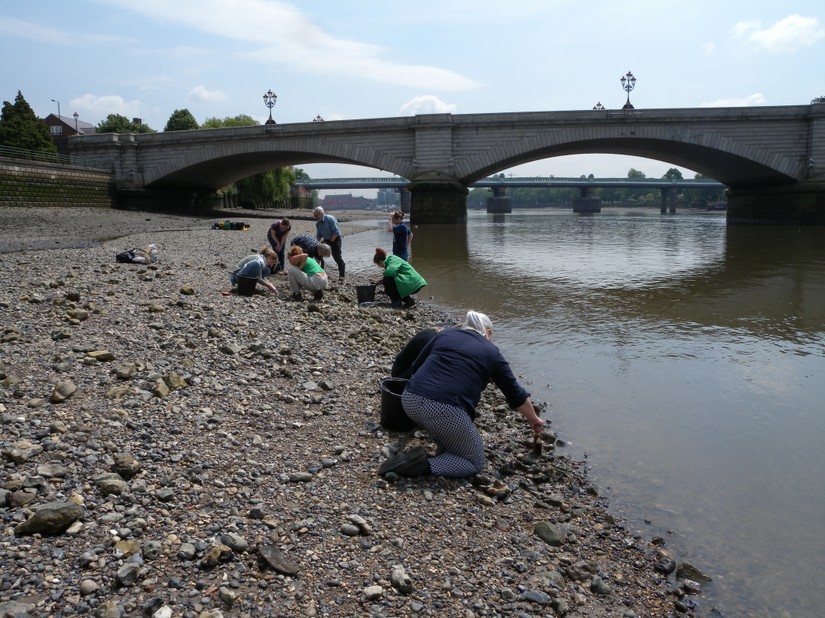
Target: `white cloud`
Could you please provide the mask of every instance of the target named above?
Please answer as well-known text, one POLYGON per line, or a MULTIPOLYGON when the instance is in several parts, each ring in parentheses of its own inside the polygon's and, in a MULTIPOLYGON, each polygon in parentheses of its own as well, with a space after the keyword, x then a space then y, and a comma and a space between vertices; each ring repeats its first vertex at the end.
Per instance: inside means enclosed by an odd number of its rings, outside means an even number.
POLYGON ((456 111, 457 106, 453 104, 447 104, 431 94, 413 98, 402 106, 399 111, 399 116, 410 116, 420 114, 447 113, 452 113, 456 111))
POLYGON ((377 46, 331 36, 305 16, 299 8, 279 0, 164 0, 107 0, 112 4, 147 15, 152 18, 179 24, 198 31, 251 44, 258 48, 241 55, 268 65, 275 58, 294 69, 321 74, 335 74, 369 79, 389 84, 418 88, 429 88, 453 91, 469 90, 477 86, 476 82, 447 69, 437 67, 399 64, 385 58, 387 51, 377 46))
POLYGON ((702 50, 703 50, 705 54, 711 54, 716 48, 716 46, 714 42, 710 41, 706 43, 702 46, 702 50))
POLYGON ((211 101, 218 101, 226 99, 226 94, 219 90, 213 91, 209 91, 203 86, 197 86, 190 91, 188 96, 189 100, 198 102, 211 101))
POLYGON ((104 119, 111 114, 118 114, 130 118, 140 116, 141 104, 137 101, 126 102, 121 96, 98 96, 90 94, 86 94, 81 97, 73 99, 69 102, 70 107, 75 110, 83 116, 104 119))
POLYGON ((735 38, 741 39, 747 44, 774 52, 794 52, 801 48, 812 46, 819 40, 825 37, 825 29, 820 24, 818 18, 805 17, 795 14, 784 18, 765 28, 761 28, 761 22, 757 20, 736 23, 732 30, 735 38))
POLYGON ((73 41, 70 34, 56 29, 49 26, 44 26, 28 21, 22 20, 7 16, 3 16, 2 20, 0 20, 0 34, 28 39, 45 43, 53 44, 72 45, 73 41))
POLYGON ((755 93, 742 98, 735 98, 721 99, 708 102, 700 103, 699 107, 745 107, 762 105, 766 103, 765 97, 760 93, 755 93))

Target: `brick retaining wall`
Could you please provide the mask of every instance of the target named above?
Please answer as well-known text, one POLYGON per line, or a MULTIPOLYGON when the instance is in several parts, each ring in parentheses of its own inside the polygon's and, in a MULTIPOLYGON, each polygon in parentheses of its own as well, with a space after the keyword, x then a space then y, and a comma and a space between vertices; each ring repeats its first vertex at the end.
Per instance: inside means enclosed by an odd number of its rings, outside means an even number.
POLYGON ((4 157, 0 157, 0 206, 69 207, 113 207, 114 203, 113 175, 106 171, 42 162, 36 162, 4 157))

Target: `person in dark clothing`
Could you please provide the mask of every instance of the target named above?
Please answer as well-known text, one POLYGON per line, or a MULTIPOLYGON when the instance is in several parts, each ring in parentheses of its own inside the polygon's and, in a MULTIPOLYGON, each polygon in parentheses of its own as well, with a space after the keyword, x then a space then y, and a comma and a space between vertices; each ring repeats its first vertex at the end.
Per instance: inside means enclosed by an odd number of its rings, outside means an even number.
POLYGON ((324 267, 324 258, 331 256, 331 250, 329 246, 320 242, 308 234, 303 234, 295 237, 290 241, 290 246, 299 246, 309 257, 314 259, 322 267, 324 267))
POLYGON ((423 447, 402 451, 386 459, 377 469, 380 476, 392 472, 404 476, 416 477, 429 474, 452 477, 469 477, 482 472, 485 465, 484 444, 474 422, 476 411, 482 393, 491 380, 502 392, 510 405, 524 416, 536 436, 540 436, 545 422, 538 415, 530 399, 530 395, 517 381, 509 365, 492 341, 492 323, 487 315, 469 310, 462 327, 440 331, 428 342, 411 367, 412 375, 402 395, 403 408, 408 417, 419 426, 427 430, 438 446, 437 455, 430 457, 423 447))
POLYGON ((412 375, 412 366, 419 354, 435 335, 442 330, 453 325, 448 323, 442 323, 430 328, 424 329, 415 334, 395 357, 391 370, 391 376, 400 378, 409 379, 412 375))

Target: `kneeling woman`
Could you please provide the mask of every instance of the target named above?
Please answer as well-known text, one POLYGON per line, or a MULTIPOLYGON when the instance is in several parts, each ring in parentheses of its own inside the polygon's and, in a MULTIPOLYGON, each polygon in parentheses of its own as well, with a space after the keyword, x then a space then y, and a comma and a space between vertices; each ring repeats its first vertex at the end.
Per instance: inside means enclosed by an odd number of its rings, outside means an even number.
POLYGON ((288 272, 288 280, 293 300, 302 300, 301 289, 311 290, 316 301, 323 297, 323 290, 327 288, 328 281, 326 273, 316 260, 310 257, 298 246, 292 246, 289 251, 287 259, 290 265, 288 272))
POLYGON ((468 477, 482 472, 485 465, 484 443, 475 425, 476 409, 486 385, 491 381, 500 389, 509 404, 525 418, 536 436, 541 434, 545 422, 536 413, 528 393, 517 381, 508 363, 492 341, 492 323, 485 314, 469 311, 462 326, 441 331, 423 349, 412 366, 412 375, 402 395, 402 407, 411 420, 428 431, 438 445, 437 454, 430 458, 422 447, 403 451, 384 461, 378 469, 379 475, 390 472, 413 477, 431 474, 448 477, 468 477))
POLYGON ((421 275, 407 262, 401 258, 394 255, 388 255, 384 249, 377 247, 373 260, 375 264, 384 269, 382 279, 373 281, 374 284, 382 283, 387 294, 391 300, 391 306, 395 308, 412 307, 416 302, 411 296, 419 291, 427 284, 421 275))
POLYGON ((255 278, 259 284, 263 285, 273 293, 277 293, 276 287, 271 283, 265 279, 278 264, 278 257, 275 251, 268 247, 264 247, 259 254, 248 255, 237 263, 230 275, 230 281, 233 287, 238 285, 238 278, 242 276, 255 278))

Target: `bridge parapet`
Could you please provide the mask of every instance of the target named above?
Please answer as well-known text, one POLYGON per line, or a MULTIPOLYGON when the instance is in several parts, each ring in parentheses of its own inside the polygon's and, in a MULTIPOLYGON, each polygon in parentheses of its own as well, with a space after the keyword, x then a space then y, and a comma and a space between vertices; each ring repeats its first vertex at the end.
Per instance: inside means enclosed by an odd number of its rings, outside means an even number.
MULTIPOLYGON (((411 220, 443 220, 439 207, 456 221, 464 220, 466 188, 498 171, 529 162, 563 155, 595 153, 631 155, 660 160, 691 169, 727 185, 735 201, 746 211, 759 193, 768 190, 788 216, 796 207, 805 210, 804 218, 825 222, 825 105, 818 103, 804 106, 542 112, 452 115, 438 114, 399 118, 316 122, 146 134, 80 136, 70 140, 70 151, 89 158, 111 157, 119 191, 148 191, 207 195, 252 174, 279 167, 317 163, 342 163, 376 168, 409 179, 412 193, 411 220)), ((770 219, 777 213, 756 208, 752 214, 770 219)))

